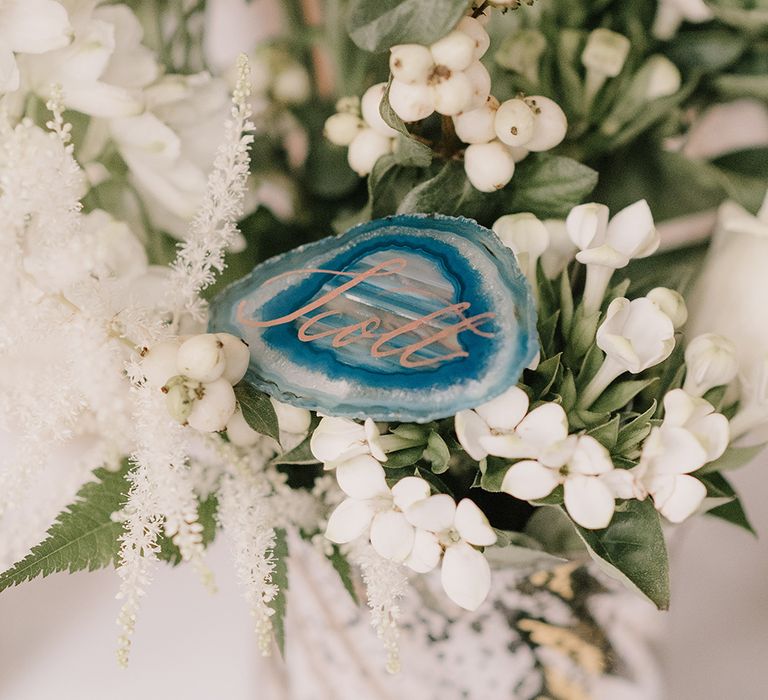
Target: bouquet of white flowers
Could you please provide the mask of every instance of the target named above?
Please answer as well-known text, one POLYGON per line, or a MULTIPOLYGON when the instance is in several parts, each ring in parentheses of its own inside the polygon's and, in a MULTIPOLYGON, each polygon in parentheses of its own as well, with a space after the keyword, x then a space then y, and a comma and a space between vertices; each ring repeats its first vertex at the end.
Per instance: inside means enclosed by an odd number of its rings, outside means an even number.
MULTIPOLYGON (((289 553, 304 539, 323 556, 355 599, 361 581, 391 671, 398 670, 399 600, 409 585, 438 576, 445 598, 466 611, 482 610, 498 566, 534 573, 589 559, 663 610, 669 606, 667 527, 703 513, 752 529, 726 473, 759 453, 768 427, 768 344, 742 348, 707 316, 706 293, 732 271, 708 265, 689 321, 686 301, 708 246, 709 223, 696 244, 671 251, 655 222, 721 209, 714 251, 728 230, 764 233, 768 224, 766 148, 751 147, 704 161, 688 156, 689 133, 714 103, 745 97, 765 99, 766 11, 734 0, 605 1, 332 0, 282 3, 281 31, 226 65, 206 54, 206 3, 27 1, 0 4, 0 432, 0 590, 49 573, 116 566, 120 580, 119 661, 126 664, 140 602, 159 562, 192 564, 208 587, 214 585, 204 552, 219 531, 228 538, 263 653, 283 647, 289 553)), ((566 697, 547 666, 529 697, 566 697)))

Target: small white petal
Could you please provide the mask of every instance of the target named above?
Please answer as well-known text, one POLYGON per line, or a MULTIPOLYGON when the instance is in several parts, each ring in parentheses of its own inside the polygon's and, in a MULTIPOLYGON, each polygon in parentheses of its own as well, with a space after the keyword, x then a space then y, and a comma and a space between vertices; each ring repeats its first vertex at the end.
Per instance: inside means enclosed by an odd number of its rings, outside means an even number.
POLYGON ((509 459, 532 458, 538 457, 541 450, 537 445, 527 442, 522 439, 515 433, 509 433, 505 434, 481 436, 478 441, 487 454, 509 459))
POLYGON ((496 533, 490 526, 487 518, 478 506, 470 499, 464 498, 457 505, 455 517, 455 527, 460 536, 468 543, 479 546, 488 546, 494 544, 497 539, 496 533))
POLYGON ((580 474, 587 475, 597 475, 607 473, 614 469, 608 450, 593 437, 588 435, 584 435, 579 438, 574 451, 568 463, 571 470, 580 474))
POLYGON ((456 414, 455 421, 455 428, 458 440, 469 456, 478 461, 484 459, 488 454, 480 442, 480 438, 484 436, 490 436, 490 429, 483 419, 474 411, 470 410, 464 410, 456 414))
POLYGON ((110 118, 127 117, 140 114, 144 107, 137 93, 118 87, 101 82, 78 83, 70 81, 66 83, 65 101, 68 107, 92 116, 110 118))
POLYGON ((706 488, 703 483, 694 477, 686 475, 675 475, 652 481, 654 504, 659 512, 672 523, 680 523, 697 511, 706 496, 706 488))
POLYGON ((442 550, 435 534, 418 528, 415 532, 412 552, 403 563, 417 573, 426 573, 434 569, 439 562, 442 550))
POLYGON ((13 52, 9 50, 6 46, 0 44, 0 93, 16 91, 19 87, 20 81, 20 75, 13 52))
POLYGON ((513 386, 501 395, 475 409, 477 413, 487 424, 492 429, 498 431, 512 431, 528 412, 529 400, 527 394, 517 386, 513 386))
POLYGON ((517 427, 516 432, 524 441, 543 449, 565 439, 568 434, 568 424, 565 412, 560 404, 546 403, 537 407, 524 418, 517 427))
POLYGON ((405 477, 396 483, 391 490, 395 506, 404 512, 416 502, 426 499, 430 494, 430 486, 427 481, 419 477, 405 477))
POLYGON ((608 224, 609 210, 604 204, 588 203, 576 207, 571 210, 566 220, 566 228, 569 236, 575 245, 582 250, 602 244, 604 240, 608 224))
POLYGON ((364 424, 364 428, 367 442, 371 453, 375 458, 381 462, 387 461, 387 456, 381 444, 379 429, 376 424, 371 418, 367 418, 364 424))
POLYGON ((464 609, 474 611, 484 602, 490 589, 491 581, 490 567, 484 555, 465 542, 460 542, 447 548, 444 555, 441 572, 441 582, 446 593, 451 600, 464 609))
POLYGON ((340 488, 351 498, 366 499, 388 494, 389 490, 386 484, 384 471, 379 462, 369 455, 361 455, 338 464, 336 471, 336 477, 340 488))
POLYGON ((662 425, 657 431, 658 441, 649 443, 649 451, 654 450, 651 458, 653 474, 683 474, 697 470, 707 462, 706 450, 691 432, 683 428, 662 425))
POLYGON ((542 498, 550 494, 559 483, 556 472, 533 460, 524 460, 511 466, 507 472, 502 482, 501 490, 521 500, 529 500, 542 498))
POLYGON ((606 238, 609 244, 618 251, 632 258, 642 258, 652 254, 659 247, 660 237, 655 227, 649 204, 644 200, 639 200, 623 209, 613 216, 608 226, 606 238))
POLYGON ((413 548, 414 540, 414 528, 408 522, 403 514, 393 510, 377 513, 374 517, 371 524, 370 536, 371 544, 379 555, 392 561, 403 562, 410 554, 413 548))
POLYGON ((365 438, 365 430, 362 426, 350 420, 340 418, 324 417, 313 433, 310 442, 310 447, 313 455, 322 462, 330 462, 340 459, 345 453, 352 452, 351 448, 355 447, 358 454, 366 453, 368 448, 363 445, 365 438))
POLYGON ((615 502, 613 494, 605 483, 598 477, 575 475, 567 478, 564 487, 564 496, 565 506, 572 519, 578 524, 585 528, 592 529, 598 529, 607 527, 611 520, 615 509, 615 502))
POLYGON ((51 0, 13 0, 2 3, 2 38, 15 52, 39 54, 65 47, 70 41, 72 31, 66 10, 61 3, 51 0))
POLYGON ((326 538, 332 542, 340 544, 350 542, 363 534, 368 527, 374 515, 374 505, 369 501, 348 498, 341 502, 330 515, 325 534, 326 538))
POLYGON ((408 508, 405 514, 409 522, 416 527, 436 533, 440 533, 453 527, 456 510, 455 500, 447 494, 437 494, 417 502, 408 508))
POLYGON ((644 488, 638 481, 633 471, 616 468, 607 473, 601 474, 599 478, 609 489, 615 498, 626 499, 636 498, 640 500, 644 499, 647 494, 644 488))

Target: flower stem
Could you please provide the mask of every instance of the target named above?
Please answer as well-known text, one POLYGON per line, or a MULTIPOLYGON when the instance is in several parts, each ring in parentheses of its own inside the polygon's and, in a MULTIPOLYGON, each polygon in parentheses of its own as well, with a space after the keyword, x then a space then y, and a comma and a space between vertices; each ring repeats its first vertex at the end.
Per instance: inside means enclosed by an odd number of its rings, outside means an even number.
POLYGON ((581 393, 577 401, 577 408, 582 409, 588 409, 614 380, 626 370, 609 357, 606 357, 597 373, 590 381, 581 393))
POLYGON ((584 317, 591 316, 599 311, 602 305, 608 285, 614 271, 612 268, 592 263, 587 265, 586 281, 583 296, 584 317))

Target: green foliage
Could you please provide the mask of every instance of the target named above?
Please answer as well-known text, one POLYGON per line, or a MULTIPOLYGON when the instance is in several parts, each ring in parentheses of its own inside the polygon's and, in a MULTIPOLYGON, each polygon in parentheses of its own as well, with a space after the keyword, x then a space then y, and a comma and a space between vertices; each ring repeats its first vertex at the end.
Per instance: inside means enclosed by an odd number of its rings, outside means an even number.
POLYGON ((349 7, 347 26, 350 36, 357 46, 371 52, 384 51, 397 44, 410 43, 429 44, 444 36, 455 26, 466 10, 468 5, 467 0, 352 0, 349 7))
POLYGON ((333 544, 332 553, 329 557, 331 563, 338 574, 342 583, 355 604, 359 605, 359 600, 352 577, 352 570, 348 560, 342 553, 338 545, 333 544))
POLYGON ((275 529, 275 544, 272 550, 272 554, 275 565, 271 575, 271 582, 278 587, 277 595, 271 602, 271 607, 274 612, 270 619, 275 640, 282 656, 285 658, 285 617, 287 606, 288 580, 288 558, 289 554, 286 533, 285 529, 275 529))
POLYGON ((641 593, 662 610, 668 609, 670 599, 668 555, 661 527, 659 516, 650 500, 641 501, 631 500, 619 505, 609 526, 602 530, 590 530, 574 525, 593 559, 609 574, 623 581, 641 593))
POLYGON ((269 397, 245 381, 242 381, 234 387, 235 394, 245 419, 249 426, 258 433, 271 437, 279 442, 279 428, 277 416, 269 397))
POLYGON ((82 570, 92 571, 117 562, 119 551, 118 538, 122 531, 122 524, 111 519, 112 513, 122 507, 128 490, 126 478, 129 468, 127 460, 117 472, 97 468, 94 472, 95 480, 87 483, 78 492, 76 501, 65 509, 49 529, 45 540, 34 547, 25 558, 0 575, 0 591, 23 582, 62 571, 76 572, 82 570))

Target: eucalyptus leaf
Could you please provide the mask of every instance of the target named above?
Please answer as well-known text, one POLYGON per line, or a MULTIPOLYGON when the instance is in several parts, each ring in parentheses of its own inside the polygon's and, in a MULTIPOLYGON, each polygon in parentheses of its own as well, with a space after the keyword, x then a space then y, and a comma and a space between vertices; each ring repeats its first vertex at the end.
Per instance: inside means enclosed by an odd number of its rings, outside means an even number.
POLYGON ((272 438, 279 442, 279 426, 276 412, 268 396, 243 380, 233 388, 245 420, 252 429, 261 434, 272 438))

